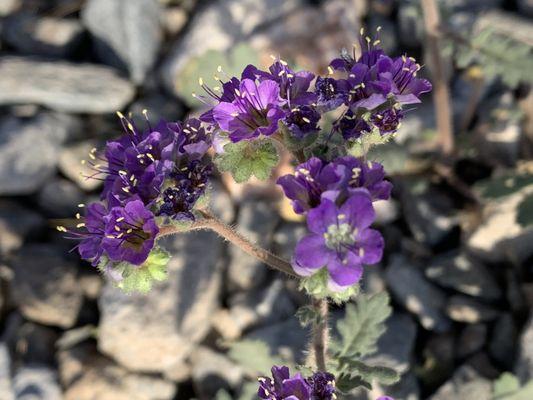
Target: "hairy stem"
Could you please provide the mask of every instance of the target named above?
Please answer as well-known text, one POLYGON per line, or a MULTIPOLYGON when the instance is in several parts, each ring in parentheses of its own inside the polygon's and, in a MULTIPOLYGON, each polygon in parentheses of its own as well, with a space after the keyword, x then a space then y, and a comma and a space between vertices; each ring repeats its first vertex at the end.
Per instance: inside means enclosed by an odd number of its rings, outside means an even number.
POLYGON ((312 343, 316 365, 318 371, 327 371, 326 363, 327 364, 328 339, 329 335, 328 330, 328 318, 329 308, 327 299, 312 299, 312 304, 319 316, 316 322, 314 322, 312 332, 312 343))
POLYGON ((214 231, 223 238, 239 248, 246 253, 261 261, 274 269, 294 277, 297 277, 292 268, 290 263, 283 259, 253 243, 248 239, 228 225, 218 219, 209 213, 201 210, 203 218, 197 220, 190 225, 183 228, 180 227, 168 226, 161 227, 159 236, 164 236, 177 233, 181 233, 194 230, 202 230, 206 229, 214 231))
POLYGON ((451 108, 449 90, 444 68, 444 64, 440 50, 440 41, 441 37, 440 30, 440 16, 437 4, 435 0, 422 0, 422 6, 427 37, 426 42, 428 54, 431 59, 433 80, 434 80, 434 105, 436 110, 437 128, 441 148, 443 155, 448 156, 454 151, 454 142, 451 108))

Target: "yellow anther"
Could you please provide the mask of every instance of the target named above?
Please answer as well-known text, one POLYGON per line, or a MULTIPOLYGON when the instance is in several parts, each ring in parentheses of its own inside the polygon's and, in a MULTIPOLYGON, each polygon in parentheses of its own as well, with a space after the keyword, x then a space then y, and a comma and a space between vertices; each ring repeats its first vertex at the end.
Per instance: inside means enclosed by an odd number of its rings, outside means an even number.
POLYGON ((328 73, 329 75, 333 75, 334 71, 332 67, 330 66, 326 67, 328 68, 328 73))
POLYGON ((124 220, 126 218, 124 217, 120 217, 118 218, 117 218, 116 222, 120 222, 124 220))
POLYGON ((81 203, 77 205, 79 206, 77 207, 81 208, 85 207, 85 204, 81 203))
POLYGON ((202 77, 201 76, 198 80, 200 86, 203 86, 204 82, 202 77))
POLYGON ((76 219, 80 219, 81 217, 80 213, 76 213, 75 216, 76 219))
POLYGON ((123 114, 119 111, 116 112, 116 113, 118 117, 122 119, 125 118, 123 114))
POLYGON ((76 229, 77 228, 85 227, 85 223, 80 223, 76 225, 76 229))

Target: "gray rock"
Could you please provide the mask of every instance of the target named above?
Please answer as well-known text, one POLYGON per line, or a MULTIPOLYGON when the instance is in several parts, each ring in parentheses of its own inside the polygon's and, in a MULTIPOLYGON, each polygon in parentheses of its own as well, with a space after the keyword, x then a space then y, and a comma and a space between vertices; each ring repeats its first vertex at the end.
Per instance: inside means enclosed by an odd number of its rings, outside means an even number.
POLYGON ((516 374, 520 379, 523 384, 533 378, 533 315, 531 315, 522 332, 520 337, 519 346, 518 357, 515 364, 514 370, 516 374))
POLYGON ((455 347, 454 332, 435 335, 432 335, 426 343, 422 352, 423 356, 423 364, 418 372, 420 379, 429 387, 437 387, 448 379, 453 372, 454 367, 455 347))
POLYGON ((181 364, 194 348, 195 344, 203 340, 210 328, 210 317, 218 306, 221 280, 220 261, 221 242, 214 234, 207 232, 196 232, 162 240, 162 246, 174 255, 168 266, 169 276, 167 280, 158 284, 146 295, 128 295, 108 284, 104 289, 99 301, 101 314, 100 318, 98 347, 101 351, 110 356, 131 371, 162 372, 171 377, 174 369, 181 364))
POLYGON ((224 222, 230 225, 233 221, 235 216, 235 206, 228 192, 227 192, 219 181, 212 180, 210 185, 209 194, 209 205, 215 216, 216 216, 224 222))
POLYGON ((160 92, 160 88, 156 88, 145 94, 137 100, 129 107, 129 111, 132 115, 132 118, 135 123, 142 127, 147 125, 146 119, 143 114, 143 110, 147 110, 147 115, 150 122, 153 125, 157 124, 161 119, 168 121, 176 121, 180 119, 184 116, 185 111, 180 102, 175 99, 160 92))
POLYGON ((404 46, 411 47, 416 47, 421 45, 424 33, 424 26, 420 8, 415 4, 408 2, 402 1, 399 6, 398 11, 398 25, 399 35, 398 35, 400 43, 404 46))
POLYGON ((430 397, 430 400, 446 400, 469 399, 488 399, 491 397, 492 389, 492 385, 490 381, 478 375, 478 374, 471 366, 464 365, 459 368, 450 381, 449 381, 439 388, 435 395, 430 397))
POLYGON ((171 35, 175 35, 180 32, 187 22, 188 18, 187 12, 181 7, 166 7, 164 14, 164 27, 166 32, 171 35))
POLYGON ((243 372, 241 368, 236 365, 225 356, 210 349, 202 346, 197 349, 191 357, 192 367, 192 379, 198 392, 200 398, 211 399, 215 398, 219 389, 236 389, 239 385, 243 377, 243 372))
POLYGON ((445 306, 446 298, 444 292, 426 280, 422 272, 415 266, 410 265, 408 261, 402 255, 396 255, 391 258, 391 262, 386 271, 385 276, 386 281, 389 286, 394 297, 408 310, 417 316, 422 326, 426 329, 441 332, 445 331, 450 327, 450 322, 443 312, 445 306))
MULTIPOLYGON (((299 0, 223 0, 210 3, 194 15, 193 19, 190 23, 186 33, 171 51, 162 68, 162 76, 166 87, 169 92, 178 94, 181 89, 175 87, 176 78, 183 70, 191 59, 203 55, 209 50, 226 51, 237 43, 247 39, 259 26, 270 22, 279 21, 281 16, 285 15, 294 10, 303 2, 299 0)), ((190 96, 190 93, 184 93, 185 96, 190 96)))
MULTIPOLYGON (((278 219, 274 209, 265 202, 252 201, 241 204, 237 223, 238 231, 248 238, 262 247, 269 248, 273 231, 278 219)), ((268 271, 268 267, 251 256, 245 254, 235 246, 229 246, 229 252, 231 259, 229 266, 228 273, 229 284, 231 288, 243 290, 248 290, 260 286, 264 280, 268 271)))
POLYGON ((241 336, 241 333, 245 330, 255 326, 269 324, 286 319, 294 314, 295 308, 289 294, 285 288, 282 280, 278 279, 265 289, 257 292, 257 290, 238 293, 229 299, 230 306, 230 310, 221 310, 220 318, 215 317, 213 320, 215 326, 223 336, 229 339, 235 339, 241 336))
POLYGON ((0 1, 0 16, 3 17, 7 16, 16 10, 20 5, 20 0, 4 0, 0 1))
POLYGON ((533 226, 525 227, 521 226, 517 221, 518 206, 529 194, 533 193, 533 184, 507 196, 488 201, 483 210, 481 219, 481 223, 468 237, 466 243, 468 250, 482 259, 492 263, 502 262, 506 260, 519 263, 525 260, 533 254, 533 246, 531 246, 533 239, 533 226))
POLYGON ((133 98, 134 88, 130 83, 118 76, 114 70, 103 66, 87 64, 76 64, 59 61, 48 61, 16 57, 1 57, 0 62, 0 105, 11 104, 29 103, 42 105, 60 111, 75 113, 87 113, 91 114, 110 113, 123 108, 133 98))
POLYGON ((387 200, 378 200, 373 203, 376 214, 376 218, 375 223, 382 226, 390 224, 398 218, 399 214, 399 206, 398 202, 393 199, 387 200))
POLYGON ((387 329, 378 342, 378 351, 373 355, 366 359, 370 365, 378 365, 392 368, 402 375, 406 373, 410 368, 411 359, 417 331, 417 327, 415 323, 409 315, 397 313, 387 319, 386 324, 387 329))
POLYGON ((30 364, 39 364, 52 365, 55 360, 55 347, 58 337, 58 333, 54 329, 27 321, 23 319, 18 315, 19 319, 14 318, 9 321, 9 326, 8 333, 5 338, 10 348, 17 349, 16 355, 17 359, 17 363, 30 364))
POLYGON ((10 16, 5 20, 2 35, 5 41, 22 53, 55 57, 64 57, 71 53, 80 42, 84 30, 80 22, 76 19, 62 19, 51 17, 39 17, 30 13, 19 13, 10 16))
POLYGON ((244 337, 245 339, 258 340, 266 342, 270 348, 272 354, 280 354, 283 358, 300 363, 304 361, 304 351, 307 345, 308 339, 308 331, 301 326, 297 319, 293 317, 286 320, 286 321, 261 328, 252 331, 244 337))
POLYGON ((25 237, 38 232, 46 225, 44 219, 37 213, 29 209, 23 207, 13 202, 2 200, 0 203, 0 253, 5 255, 20 248, 24 242, 25 237))
POLYGON ((304 224, 292 223, 288 223, 284 222, 276 231, 273 237, 274 243, 274 253, 287 260, 291 259, 294 253, 294 250, 298 241, 306 235, 307 230, 304 224))
POLYGON ((402 198, 403 214, 412 233, 416 240, 431 246, 434 246, 438 244, 451 233, 452 229, 457 225, 457 218, 455 217, 450 198, 428 186, 427 182, 412 182, 406 181, 402 189, 402 198))
POLYGON ((520 13, 530 17, 533 17, 533 0, 517 0, 517 6, 520 13))
POLYGON ((472 324, 465 327, 461 333, 458 339, 457 350, 457 356, 460 358, 464 358, 469 356, 477 352, 482 349, 486 342, 487 336, 487 326, 484 324, 472 324))
POLYGON ((64 400, 168 400, 173 399, 176 393, 176 388, 173 383, 156 376, 145 375, 129 372, 107 358, 100 355, 89 345, 82 345, 67 350, 59 351, 58 358, 61 382, 66 387, 64 400))
POLYGON ((27 318, 39 323, 67 328, 72 327, 76 321, 82 302, 82 293, 77 281, 77 265, 65 259, 62 249, 56 249, 44 244, 33 244, 22 247, 11 263, 14 273, 14 278, 12 282, 12 292, 14 300, 22 314, 27 318))
POLYGON ((0 342, 0 398, 7 400, 15 400, 12 384, 11 373, 11 359, 8 348, 4 342, 0 342))
POLYGON ((515 358, 516 349, 517 329, 511 314, 506 313, 501 315, 495 323, 489 345, 489 352, 493 359, 495 360, 507 370, 512 370, 513 365, 515 358))
POLYGON ((483 304, 472 298, 460 295, 456 295, 449 298, 446 308, 447 315, 454 321, 473 324, 481 322, 490 321, 496 318, 499 314, 497 310, 487 305, 483 304))
POLYGON ((50 176, 54 173, 61 144, 75 127, 74 120, 66 117, 47 114, 41 114, 34 118, 27 120, 10 117, 0 120, 0 195, 20 195, 33 193, 43 185, 50 176))
POLYGON ((63 397, 58 382, 57 373, 48 366, 35 364, 26 366, 18 370, 15 375, 13 381, 16 400, 61 400, 63 397))
POLYGON ((379 40, 381 40, 380 44, 384 50, 388 54, 397 54, 398 36, 396 32, 396 28, 394 23, 390 21, 390 19, 374 14, 373 16, 371 13, 368 23, 369 34, 374 37, 379 27, 379 40))
POLYGON ((46 183, 42 190, 38 193, 37 200, 39 206, 48 216, 56 218, 72 218, 78 210, 78 204, 85 202, 85 195, 76 185, 65 179, 58 178, 46 183))
POLYGON ((138 84, 142 83, 156 60, 162 38, 160 7, 156 0, 89 0, 83 10, 82 15, 83 21, 94 38, 96 50, 102 59, 111 65, 123 68, 128 71, 133 81, 138 84))
POLYGON ((425 272, 427 278, 445 287, 454 289, 464 294, 489 300, 496 300, 501 297, 502 292, 495 279, 486 266, 463 252, 455 251, 449 253, 443 254, 431 260, 425 272))
POLYGON ((61 151, 58 162, 58 167, 62 174, 78 185, 82 190, 91 191, 97 189, 102 183, 102 181, 97 179, 89 179, 86 177, 95 174, 87 162, 82 164, 82 160, 87 160, 88 155, 92 148, 96 147, 96 143, 93 141, 83 141, 65 146, 61 151))

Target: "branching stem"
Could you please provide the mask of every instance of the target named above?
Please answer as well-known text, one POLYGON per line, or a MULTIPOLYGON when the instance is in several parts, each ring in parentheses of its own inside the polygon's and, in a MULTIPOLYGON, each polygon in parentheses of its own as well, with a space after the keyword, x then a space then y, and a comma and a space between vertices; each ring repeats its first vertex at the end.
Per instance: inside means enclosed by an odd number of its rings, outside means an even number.
POLYGON ((290 263, 267 250, 255 244, 231 227, 207 212, 201 211, 203 218, 197 220, 190 225, 183 227, 165 226, 160 229, 159 236, 164 236, 172 234, 196 230, 212 230, 222 237, 248 254, 277 270, 293 277, 297 277, 292 268, 290 263))

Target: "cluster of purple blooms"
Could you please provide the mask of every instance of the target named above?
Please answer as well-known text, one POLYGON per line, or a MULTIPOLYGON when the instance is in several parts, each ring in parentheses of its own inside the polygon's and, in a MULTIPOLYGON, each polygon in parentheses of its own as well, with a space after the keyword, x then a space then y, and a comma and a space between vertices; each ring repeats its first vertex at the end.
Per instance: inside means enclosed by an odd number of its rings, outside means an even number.
MULTIPOLYGON (((120 113, 118 113, 125 131, 124 135, 117 140, 109 141, 102 156, 98 155, 95 148, 91 152, 89 162, 94 172, 89 178, 103 180, 103 188, 100 202, 89 204, 86 208, 85 220, 77 225, 77 230, 68 231, 72 239, 80 240, 77 248, 81 257, 94 265, 104 267, 111 277, 121 279, 113 275, 112 264, 123 262, 138 266, 143 264, 154 246, 156 237, 159 232, 156 217, 180 220, 194 219, 193 207, 206 190, 212 166, 206 154, 211 145, 211 132, 196 119, 189 119, 184 122, 170 123, 162 121, 156 126, 142 131, 120 113)), ((57 227, 61 231, 68 232, 65 227, 57 227)))
POLYGON ((282 177, 278 181, 286 195, 291 200, 296 213, 306 215, 310 233, 298 243, 293 260, 293 269, 302 276, 310 276, 326 267, 329 274, 329 289, 340 291, 358 282, 362 275, 363 265, 377 263, 381 260, 384 243, 379 232, 369 228, 375 218, 372 201, 390 198, 391 184, 384 180, 385 175, 382 164, 347 155, 348 144, 374 132, 384 137, 395 134, 404 115, 403 106, 420 102, 419 95, 431 90, 431 85, 427 80, 416 77, 420 67, 413 58, 403 56, 391 59, 379 46, 379 40, 373 41, 367 37, 361 37, 360 44, 362 53, 358 58, 345 52, 330 64, 328 77, 316 77, 308 71, 292 71, 284 60, 276 59, 267 72, 252 65, 246 66, 240 78, 233 77, 214 90, 201 83, 214 104, 206 97, 200 97, 212 107, 200 118, 232 142, 279 135, 280 130, 290 133, 293 140, 301 140, 320 131, 319 124, 324 114, 338 109, 341 115, 334 121, 330 132, 325 132, 317 141, 317 148, 323 147, 319 157, 300 159, 295 174, 282 177), (335 142, 331 140, 337 134, 346 145, 336 147, 333 152, 324 151, 335 142))

